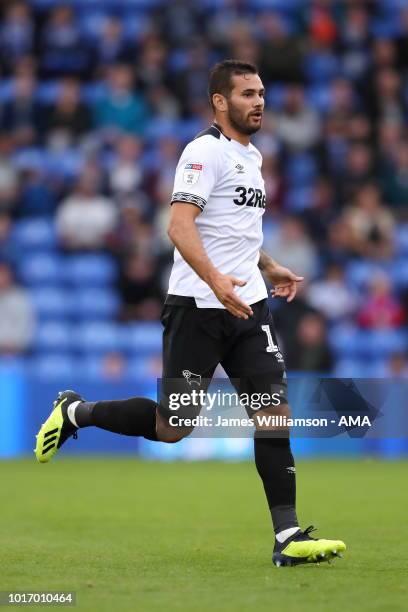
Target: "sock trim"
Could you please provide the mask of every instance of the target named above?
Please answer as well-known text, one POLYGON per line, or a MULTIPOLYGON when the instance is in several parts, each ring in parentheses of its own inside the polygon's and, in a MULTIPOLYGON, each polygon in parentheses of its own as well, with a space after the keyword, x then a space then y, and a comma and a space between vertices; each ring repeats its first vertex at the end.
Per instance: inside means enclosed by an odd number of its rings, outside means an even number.
POLYGON ((81 402, 81 399, 70 404, 67 409, 67 414, 68 418, 73 425, 78 428, 79 428, 75 418, 75 411, 77 407, 81 402))
POLYGON ((294 526, 281 531, 276 534, 276 540, 280 543, 284 543, 284 542, 298 531, 300 531, 300 527, 298 526, 294 526))

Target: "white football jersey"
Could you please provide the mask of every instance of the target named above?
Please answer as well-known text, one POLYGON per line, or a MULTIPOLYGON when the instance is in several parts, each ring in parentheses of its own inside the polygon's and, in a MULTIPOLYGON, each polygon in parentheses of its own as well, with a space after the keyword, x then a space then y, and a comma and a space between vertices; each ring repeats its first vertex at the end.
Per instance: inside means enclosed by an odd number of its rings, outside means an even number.
MULTIPOLYGON (((236 293, 249 305, 267 297, 266 287, 258 265, 260 250, 263 242, 262 219, 265 208, 265 185, 261 174, 262 156, 253 144, 246 146, 225 136, 217 126, 213 125, 199 135, 185 147, 177 166, 171 203, 184 202, 198 206, 202 211, 196 218, 196 224, 205 250, 213 265, 222 273, 248 282, 244 287, 235 287, 236 293)), ((224 308, 211 289, 195 272, 183 258, 176 248, 169 283, 169 294, 194 297, 198 308, 224 308)))

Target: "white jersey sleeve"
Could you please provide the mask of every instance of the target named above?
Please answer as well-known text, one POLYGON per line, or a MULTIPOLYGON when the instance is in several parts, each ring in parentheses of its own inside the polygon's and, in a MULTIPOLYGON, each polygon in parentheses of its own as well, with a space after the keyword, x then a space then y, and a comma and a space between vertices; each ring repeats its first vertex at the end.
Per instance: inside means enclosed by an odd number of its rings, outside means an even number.
POLYGON ((218 175, 218 162, 219 156, 217 148, 214 144, 214 138, 210 136, 203 136, 189 143, 184 150, 177 166, 171 203, 178 202, 186 202, 197 206, 203 211, 207 203, 209 197, 217 181, 218 175))

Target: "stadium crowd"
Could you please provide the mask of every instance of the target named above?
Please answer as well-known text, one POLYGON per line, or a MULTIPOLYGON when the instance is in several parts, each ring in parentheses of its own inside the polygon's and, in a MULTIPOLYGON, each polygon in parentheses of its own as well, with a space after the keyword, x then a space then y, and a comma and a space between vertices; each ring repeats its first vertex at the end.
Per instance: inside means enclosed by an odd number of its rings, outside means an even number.
MULTIPOLYGON (((49 0, 3 1, 0 10, 0 350, 3 355, 19 354, 51 360, 50 370, 68 355, 99 353, 107 375, 123 371, 129 355, 129 343, 116 341, 117 330, 133 330, 134 344, 155 333, 173 254, 166 230, 175 167, 183 146, 212 121, 206 93, 209 67, 220 58, 232 57, 257 63, 266 88, 267 107, 262 130, 253 138, 264 157, 263 171, 266 187, 265 250, 306 279, 296 300, 289 305, 279 300, 272 304, 289 368, 354 376, 407 376, 408 248, 408 3, 403 0, 310 0, 207 0, 195 3, 184 0, 77 0, 64 3, 49 0), (69 331, 79 327, 75 342, 69 331)), ((155 349, 151 363, 158 369, 155 349)))

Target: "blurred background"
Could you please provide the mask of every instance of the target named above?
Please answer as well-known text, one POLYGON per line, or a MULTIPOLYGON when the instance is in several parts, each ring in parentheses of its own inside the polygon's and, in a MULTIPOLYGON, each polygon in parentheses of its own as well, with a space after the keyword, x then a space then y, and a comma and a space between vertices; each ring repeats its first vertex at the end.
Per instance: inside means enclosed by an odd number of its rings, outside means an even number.
MULTIPOLYGON (((2 1, 0 18, 0 458, 32 452, 33 438, 58 390, 73 387, 89 399, 156 394, 156 379, 161 375, 161 327, 158 321, 174 252, 166 234, 174 172, 182 147, 212 121, 206 94, 209 67, 216 61, 230 57, 257 63, 266 88, 267 107, 263 127, 253 140, 263 155, 267 200, 264 250, 306 278, 295 302, 270 301, 289 371, 345 377, 402 378, 407 377, 408 239, 408 1, 252 0, 70 0, 2 1)), ((245 457, 251 454, 251 440, 185 440, 177 445, 160 445, 96 431, 83 433, 67 452, 132 452, 160 458, 245 457)), ((375 453, 391 456, 408 453, 407 441, 296 440, 298 454, 375 453)))

